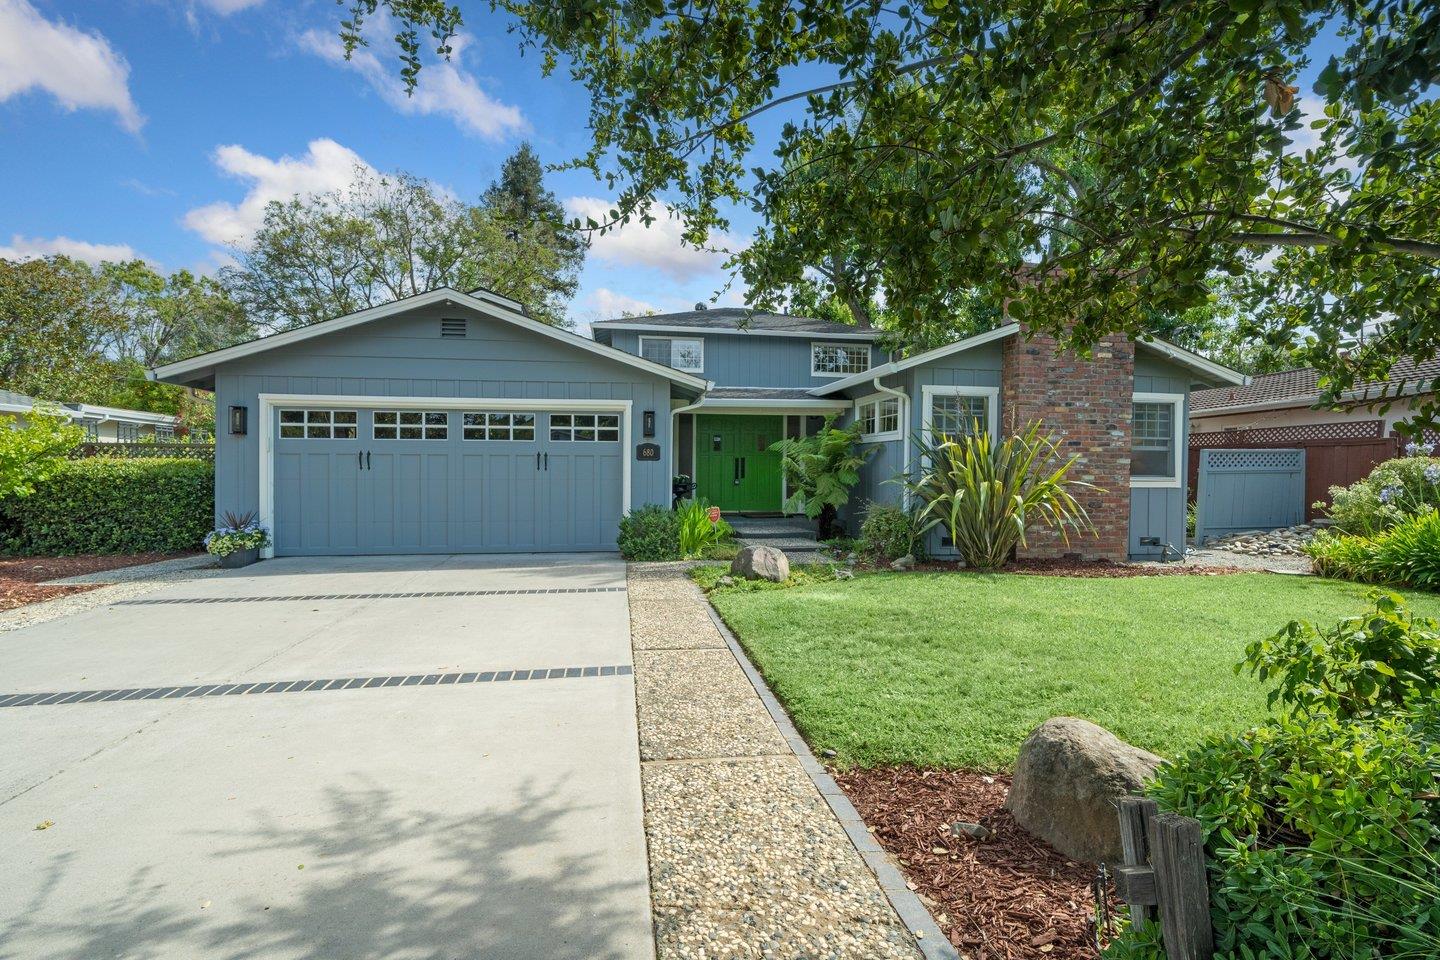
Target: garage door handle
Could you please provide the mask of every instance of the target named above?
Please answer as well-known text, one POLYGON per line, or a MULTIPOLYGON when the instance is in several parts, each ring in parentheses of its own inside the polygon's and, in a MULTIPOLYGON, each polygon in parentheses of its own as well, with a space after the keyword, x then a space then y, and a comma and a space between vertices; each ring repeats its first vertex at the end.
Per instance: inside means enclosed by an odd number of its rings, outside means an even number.
POLYGON ((543 456, 544 456, 544 468, 548 473, 548 452, 545 452, 543 456))
POLYGON ((541 468, 541 455, 538 451, 536 454, 536 468, 538 472, 541 468))
POLYGON ((364 469, 363 458, 363 452, 357 451, 357 469, 364 469))
POLYGON ((366 451, 365 456, 366 469, 368 470, 371 469, 371 455, 370 451, 366 451))

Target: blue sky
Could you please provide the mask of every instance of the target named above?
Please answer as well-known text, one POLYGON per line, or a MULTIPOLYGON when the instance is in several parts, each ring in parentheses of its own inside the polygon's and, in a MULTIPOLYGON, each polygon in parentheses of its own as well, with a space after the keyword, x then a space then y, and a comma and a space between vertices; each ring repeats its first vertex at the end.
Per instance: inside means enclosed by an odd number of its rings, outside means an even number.
MULTIPOLYGON (((214 270, 255 225, 266 200, 342 186, 358 161, 382 171, 403 169, 428 178, 463 198, 474 198, 496 177, 501 163, 522 140, 530 140, 545 163, 571 159, 588 146, 586 93, 562 74, 543 79, 536 56, 520 56, 516 41, 482 3, 466 3, 467 23, 456 60, 424 70, 418 96, 407 100, 398 86, 398 66, 383 42, 353 64, 340 61, 333 36, 343 8, 328 0, 0 0, 0 257, 64 252, 91 260, 139 255, 166 269, 214 270)), ((674 222, 597 238, 570 313, 580 324, 627 309, 683 309, 722 290, 727 281, 720 256, 683 248, 674 222)), ((547 185, 577 214, 606 207, 605 187, 583 172, 548 174, 547 185)), ((744 237, 753 221, 740 219, 735 234, 744 237)), ((722 293, 721 303, 739 302, 739 292, 722 293)))

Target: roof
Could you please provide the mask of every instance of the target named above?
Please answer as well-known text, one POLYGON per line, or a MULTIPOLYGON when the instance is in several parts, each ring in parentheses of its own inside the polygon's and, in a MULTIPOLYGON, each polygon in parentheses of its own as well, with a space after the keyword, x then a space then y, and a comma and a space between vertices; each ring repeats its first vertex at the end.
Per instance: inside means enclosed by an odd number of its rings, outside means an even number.
MULTIPOLYGON (((1191 394, 1190 407, 1192 415, 1261 408, 1307 407, 1313 405, 1320 396, 1319 370, 1308 367, 1253 376, 1248 384, 1196 391, 1191 394)), ((1429 391, 1437 390, 1434 380, 1440 377, 1440 356, 1418 363, 1409 358, 1402 358, 1393 366, 1389 377, 1384 380, 1366 382, 1345 393, 1347 399, 1378 399, 1403 393, 1425 392, 1420 388, 1429 381, 1429 391)))
POLYGON ((718 399, 779 400, 814 400, 814 395, 809 388, 749 387, 715 387, 707 393, 707 398, 718 399))
POLYGON ((17 392, 0 389, 0 411, 11 412, 25 412, 32 408, 38 401, 34 398, 17 392))
MULTIPOLYGON (((178 418, 172 415, 80 403, 50 403, 55 412, 75 420, 92 420, 163 424, 178 423, 178 418)), ((0 390, 0 413, 26 413, 45 402, 24 394, 7 390, 0 390)))
POLYGON ((843 409, 849 406, 849 401, 843 398, 826 399, 819 397, 809 388, 765 387, 714 387, 692 406, 682 409, 691 410, 700 407, 708 408, 743 409, 753 408, 769 412, 789 409, 797 412, 814 411, 818 413, 843 409))
POLYGON ((764 335, 795 336, 823 335, 843 338, 876 339, 883 332, 873 328, 863 329, 840 322, 737 308, 714 308, 592 322, 592 327, 607 329, 653 330, 676 332, 715 330, 764 335))
POLYGON ((402 313, 409 310, 440 303, 461 306, 577 348, 645 371, 696 391, 703 391, 710 385, 708 381, 541 322, 497 303, 447 287, 446 286, 340 317, 292 329, 154 368, 148 373, 152 379, 191 385, 212 375, 215 366, 402 313))

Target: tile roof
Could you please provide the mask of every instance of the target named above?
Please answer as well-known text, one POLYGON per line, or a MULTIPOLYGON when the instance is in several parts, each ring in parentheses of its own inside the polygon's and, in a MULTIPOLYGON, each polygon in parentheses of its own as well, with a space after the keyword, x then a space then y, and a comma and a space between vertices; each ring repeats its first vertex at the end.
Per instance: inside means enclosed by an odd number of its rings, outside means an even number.
POLYGON ((697 329, 717 329, 770 331, 774 332, 852 334, 874 333, 877 337, 881 331, 874 329, 866 330, 834 321, 755 311, 743 308, 715 308, 596 321, 591 326, 603 327, 616 324, 667 327, 693 327, 697 329))
MULTIPOLYGON (((1224 387, 1195 391, 1189 396, 1192 415, 1223 408, 1248 407, 1259 405, 1280 406, 1293 401, 1292 406, 1309 406, 1319 397, 1319 373, 1313 368, 1300 368, 1271 374, 1255 375, 1249 385, 1224 387)), ((1417 364, 1407 358, 1396 362, 1387 380, 1366 382, 1355 390, 1376 391, 1382 386, 1393 388, 1414 384, 1415 380, 1430 381, 1440 376, 1440 356, 1417 364)), ((1437 389, 1432 383, 1430 389, 1437 389)))

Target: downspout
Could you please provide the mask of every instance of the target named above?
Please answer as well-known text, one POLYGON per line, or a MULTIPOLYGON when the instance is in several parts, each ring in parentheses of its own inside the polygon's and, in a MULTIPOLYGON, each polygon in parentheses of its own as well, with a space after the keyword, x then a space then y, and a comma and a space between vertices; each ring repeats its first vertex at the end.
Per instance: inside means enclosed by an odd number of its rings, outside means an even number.
MULTIPOLYGON (((872 385, 878 393, 894 397, 899 401, 900 439, 902 446, 902 471, 907 480, 910 476, 911 448, 909 433, 910 422, 909 415, 909 397, 904 391, 884 386, 879 375, 872 379, 872 385)), ((909 493, 907 489, 901 500, 907 510, 909 506, 909 493)))

